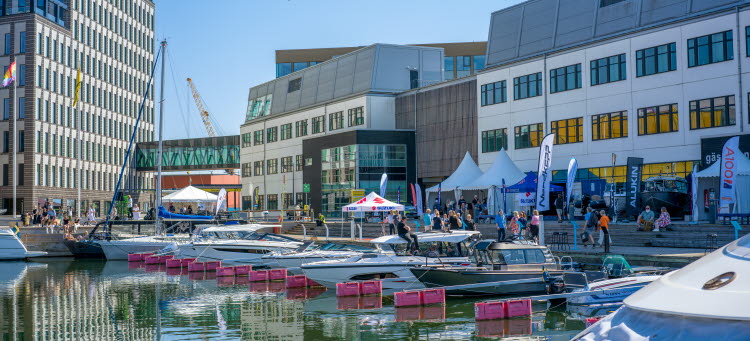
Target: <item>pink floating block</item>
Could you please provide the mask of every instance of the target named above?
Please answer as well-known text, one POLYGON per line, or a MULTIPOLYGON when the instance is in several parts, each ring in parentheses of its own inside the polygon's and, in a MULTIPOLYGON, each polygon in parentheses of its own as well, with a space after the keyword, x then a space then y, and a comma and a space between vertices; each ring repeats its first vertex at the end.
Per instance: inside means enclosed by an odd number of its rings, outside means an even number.
POLYGON ((209 261, 204 263, 206 263, 206 271, 216 271, 216 269, 222 266, 222 265, 221 261, 209 261))
POLYGON ((159 264, 166 264, 167 260, 172 259, 175 257, 172 255, 161 255, 163 256, 159 256, 159 264))
POLYGON ((168 259, 166 262, 166 267, 169 268, 178 268, 182 267, 182 260, 180 259, 176 259, 172 258, 174 259, 168 259))
POLYGON ((250 265, 241 265, 239 266, 235 266, 235 275, 238 276, 248 276, 250 271, 252 271, 252 266, 250 265))
POLYGON ((382 299, 383 299, 382 295, 378 295, 376 296, 361 296, 360 299, 360 309, 378 309, 382 308, 382 299))
POLYGON ((398 292, 394 293, 394 307, 412 306, 418 306, 421 304, 420 295, 419 291, 410 291, 406 292, 398 292))
POLYGON ((421 320, 433 320, 435 321, 440 320, 445 320, 446 316, 445 305, 435 305, 431 306, 426 306, 422 307, 422 311, 421 320))
POLYGON ((148 265, 153 264, 159 264, 160 257, 158 256, 148 256, 144 258, 144 263, 148 265))
POLYGON ((421 316, 421 308, 423 307, 417 306, 411 307, 399 307, 395 308, 395 320, 398 322, 419 320, 421 316))
POLYGON ((197 261, 188 264, 188 271, 191 272, 201 272, 205 271, 205 263, 203 262, 197 262, 197 261))
POLYGON ((423 305, 436 304, 440 304, 445 303, 445 289, 428 289, 420 291, 420 297, 422 306, 423 305))
POLYGON ((309 278, 307 278, 307 281, 306 286, 309 287, 324 287, 324 286, 309 278))
POLYGON ((600 320, 602 318, 600 317, 592 317, 590 318, 586 318, 585 321, 586 327, 588 327, 594 324, 600 320))
POLYGON ((196 260, 196 258, 185 258, 181 259, 181 266, 186 267, 191 263, 195 262, 196 260))
POLYGON ((288 276, 286 279, 286 288, 302 288, 306 287, 306 285, 307 279, 305 275, 297 275, 295 276, 288 276))
POLYGON ((505 313, 506 317, 527 316, 531 315, 532 312, 531 301, 530 299, 523 299, 521 300, 510 300, 506 302, 505 307, 505 313))
POLYGON ((355 296, 340 296, 338 297, 337 298, 337 309, 340 310, 347 310, 360 309, 360 302, 359 297, 355 296))
POLYGON ((156 254, 152 252, 147 252, 149 253, 141 253, 143 259, 146 260, 144 259, 149 256, 153 256, 156 254))
POLYGON ((258 271, 250 271, 249 276, 250 282, 267 281, 268 279, 268 271, 264 270, 260 270, 258 271))
POLYGON ((382 282, 380 281, 366 281, 360 283, 360 291, 361 295, 371 295, 375 294, 377 295, 382 294, 382 282))
POLYGON ((475 320, 484 320, 501 319, 506 317, 505 307, 506 301, 492 301, 490 302, 479 302, 475 303, 475 320))
POLYGON ((273 270, 269 270, 269 279, 272 280, 285 280, 287 276, 287 269, 271 269, 273 270))
POLYGON ((128 262, 136 262, 143 261, 143 254, 128 254, 128 262))
POLYGON ((216 272, 218 277, 234 277, 235 275, 235 268, 233 267, 217 267, 216 272))
POLYGON ((336 296, 342 297, 343 296, 359 296, 360 292, 359 287, 359 282, 349 282, 347 283, 336 283, 336 296))

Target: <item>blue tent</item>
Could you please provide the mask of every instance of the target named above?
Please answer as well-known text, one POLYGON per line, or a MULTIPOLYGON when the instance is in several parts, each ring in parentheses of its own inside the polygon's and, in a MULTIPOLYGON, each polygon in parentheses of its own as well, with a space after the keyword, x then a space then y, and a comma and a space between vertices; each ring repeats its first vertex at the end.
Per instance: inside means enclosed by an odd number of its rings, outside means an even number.
MULTIPOLYGON (((536 192, 537 186, 537 176, 535 172, 527 172, 526 177, 516 184, 513 185, 506 188, 506 193, 519 193, 536 192)), ((550 192, 558 192, 563 191, 563 187, 552 184, 550 184, 550 192)))

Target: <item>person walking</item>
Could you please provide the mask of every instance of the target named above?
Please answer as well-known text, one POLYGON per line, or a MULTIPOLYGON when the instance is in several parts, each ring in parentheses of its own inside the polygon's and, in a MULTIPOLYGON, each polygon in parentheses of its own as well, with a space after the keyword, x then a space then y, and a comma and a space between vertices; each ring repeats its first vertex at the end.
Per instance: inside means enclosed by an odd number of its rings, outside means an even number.
POLYGON ((427 209, 425 213, 422 218, 424 223, 425 227, 426 228, 431 225, 432 225, 432 214, 430 209, 427 209))
POLYGON ((586 220, 585 227, 584 238, 583 246, 585 247, 587 242, 591 244, 593 250, 596 245, 593 239, 593 234, 594 230, 598 227, 598 223, 599 219, 596 212, 595 213, 591 207, 587 207, 587 212, 585 216, 586 220))
POLYGON ((497 241, 500 242, 504 241, 506 237, 506 221, 505 216, 503 210, 499 210, 496 216, 495 217, 495 221, 497 226, 497 230, 498 236, 497 241))
POLYGON ((389 215, 388 216, 389 231, 389 235, 397 234, 396 233, 396 223, 397 225, 396 216, 396 211, 391 211, 389 215))
POLYGON ((599 242, 600 246, 603 244, 605 254, 610 252, 611 240, 609 230, 609 226, 610 219, 606 214, 605 210, 601 210, 600 213, 601 217, 599 220, 600 233, 599 242))
POLYGON ((529 232, 531 240, 538 244, 539 238, 540 216, 538 210, 534 210, 531 219, 529 226, 529 232))
POLYGON ((558 218, 558 223, 562 223, 562 221, 564 217, 564 203, 565 201, 563 197, 562 193, 559 193, 554 203, 556 211, 558 218))

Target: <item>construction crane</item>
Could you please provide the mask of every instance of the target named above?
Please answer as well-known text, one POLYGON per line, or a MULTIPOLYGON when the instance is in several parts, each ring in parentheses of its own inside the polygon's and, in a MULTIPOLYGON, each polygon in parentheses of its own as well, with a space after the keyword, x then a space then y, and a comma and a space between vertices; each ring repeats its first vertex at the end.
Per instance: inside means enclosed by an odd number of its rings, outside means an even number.
POLYGON ((204 107, 203 101, 194 84, 191 79, 192 78, 187 78, 187 81, 191 89, 193 97, 202 120, 209 137, 215 137, 216 135, 214 128, 209 119, 209 115, 208 111, 204 107))
MULTIPOLYGON (((204 103, 194 84, 190 78, 186 78, 189 85, 198 110, 206 130, 209 137, 216 137, 216 133, 212 124, 209 117, 209 112, 205 108, 204 103)), ((234 175, 234 169, 225 169, 226 173, 230 175, 234 175)))

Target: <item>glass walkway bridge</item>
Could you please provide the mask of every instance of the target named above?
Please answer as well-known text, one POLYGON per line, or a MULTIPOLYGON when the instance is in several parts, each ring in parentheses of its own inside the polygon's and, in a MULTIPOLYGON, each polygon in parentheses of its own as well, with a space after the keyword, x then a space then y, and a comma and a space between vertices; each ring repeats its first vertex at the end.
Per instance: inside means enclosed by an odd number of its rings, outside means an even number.
MULTIPOLYGON (((228 169, 240 169, 240 138, 238 134, 234 136, 227 136, 187 139, 171 140, 163 141, 163 148, 162 171, 182 171, 228 169)), ((136 171, 156 171, 156 164, 158 141, 137 143, 134 158, 136 171)))

